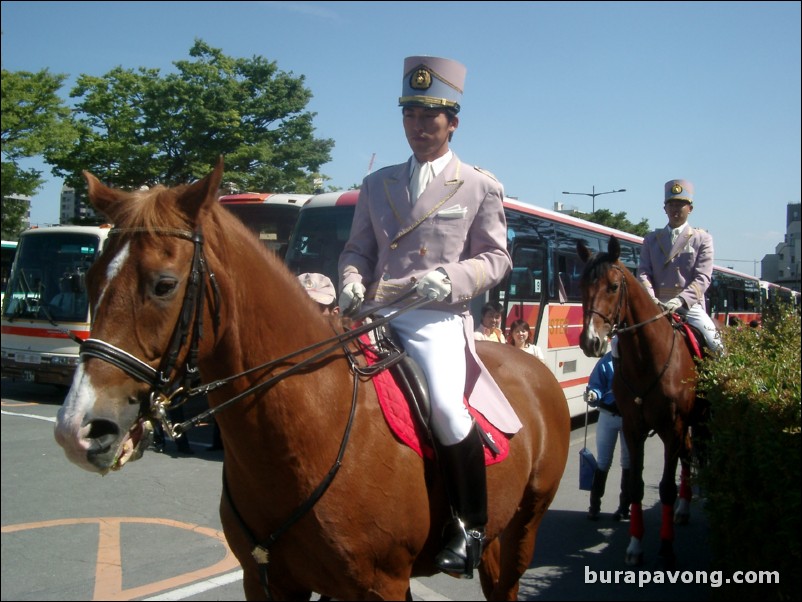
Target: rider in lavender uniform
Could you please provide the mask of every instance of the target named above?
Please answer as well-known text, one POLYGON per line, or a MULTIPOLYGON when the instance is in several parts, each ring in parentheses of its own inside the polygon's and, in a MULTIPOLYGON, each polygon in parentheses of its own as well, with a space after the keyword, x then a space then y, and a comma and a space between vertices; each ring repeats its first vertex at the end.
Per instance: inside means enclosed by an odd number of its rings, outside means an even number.
POLYGON ((455 517, 455 529, 436 558, 437 567, 450 574, 471 576, 479 562, 487 519, 486 473, 482 439, 464 402, 464 398, 506 434, 519 431, 521 423, 475 353, 469 301, 501 282, 512 267, 506 244, 507 229, 503 206, 503 187, 490 173, 461 161, 448 145, 459 124, 458 115, 466 70, 459 62, 437 57, 415 56, 405 59, 401 98, 403 125, 413 155, 403 163, 386 167, 367 176, 361 186, 350 237, 339 260, 341 285, 340 308, 348 316, 364 303, 367 310, 389 305, 380 312, 386 315, 397 311, 394 301, 411 288, 432 300, 427 306, 402 313, 390 323, 410 357, 419 363, 429 383, 432 406, 432 427, 447 491, 455 517))
POLYGON ((647 234, 643 243, 637 277, 655 301, 673 313, 681 308, 687 309, 687 322, 702 333, 709 348, 717 353, 723 351, 720 334, 713 321, 706 312, 705 293, 711 282, 713 267, 713 238, 706 230, 692 227, 688 222, 688 217, 693 210, 694 190, 692 183, 686 180, 676 179, 666 182, 664 208, 668 218, 668 225, 647 234))

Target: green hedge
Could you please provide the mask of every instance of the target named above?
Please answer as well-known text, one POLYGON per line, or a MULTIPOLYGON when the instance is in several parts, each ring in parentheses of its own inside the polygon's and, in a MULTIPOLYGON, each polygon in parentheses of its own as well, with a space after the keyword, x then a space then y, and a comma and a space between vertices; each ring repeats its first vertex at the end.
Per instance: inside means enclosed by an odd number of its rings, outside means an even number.
POLYGON ((800 473, 802 450, 800 443, 800 353, 801 333, 799 312, 784 304, 765 312, 761 328, 741 327, 725 328, 723 332, 726 356, 705 360, 700 367, 700 392, 711 402, 710 437, 706 462, 699 472, 709 519, 713 568, 722 571, 725 579, 737 571, 778 571, 780 585, 726 585, 712 593, 716 599, 761 600, 799 600, 802 596, 800 576, 800 518, 801 514, 800 473))

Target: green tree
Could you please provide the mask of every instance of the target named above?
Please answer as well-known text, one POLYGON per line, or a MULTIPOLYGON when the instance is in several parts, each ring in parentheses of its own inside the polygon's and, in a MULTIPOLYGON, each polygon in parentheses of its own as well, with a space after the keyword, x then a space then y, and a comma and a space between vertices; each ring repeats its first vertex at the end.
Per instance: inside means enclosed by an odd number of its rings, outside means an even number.
POLYGON ((2 133, 0 138, 2 145, 2 179, 0 186, 2 193, 2 235, 4 239, 16 239, 23 226, 26 203, 16 198, 33 196, 44 182, 41 172, 35 169, 23 169, 19 164, 19 160, 43 155, 68 148, 74 141, 76 133, 70 121, 70 110, 57 94, 67 76, 48 73, 47 69, 34 73, 22 71, 13 72, 2 69, 2 133))
POLYGON ((588 214, 576 211, 571 212, 572 216, 582 219, 643 237, 652 229, 649 226, 648 222, 644 217, 638 224, 633 224, 627 217, 626 212, 620 212, 614 215, 609 209, 599 209, 592 213, 588 214))
POLYGON ((76 99, 76 120, 80 129, 80 143, 65 153, 53 153, 48 157, 55 166, 54 172, 64 177, 68 185, 82 190, 81 170, 87 170, 114 186, 131 188, 159 183, 170 186, 193 181, 207 174, 221 154, 226 162, 225 182, 240 190, 312 192, 316 178, 329 179, 318 173, 320 166, 329 162, 333 140, 314 138, 313 113, 304 110, 312 95, 304 85, 304 77, 280 71, 275 63, 258 56, 248 59, 231 58, 197 39, 189 52, 192 60, 175 61, 176 72, 162 76, 157 69, 141 68, 134 70, 117 67, 102 77, 81 75, 70 95, 76 99))

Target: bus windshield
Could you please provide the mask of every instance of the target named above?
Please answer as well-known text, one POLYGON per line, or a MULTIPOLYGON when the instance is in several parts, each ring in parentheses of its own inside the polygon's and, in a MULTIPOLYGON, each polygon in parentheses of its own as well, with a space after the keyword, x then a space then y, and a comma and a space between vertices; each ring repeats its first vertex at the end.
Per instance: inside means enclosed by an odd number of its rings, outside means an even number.
POLYGON ((354 214, 355 205, 331 207, 308 207, 300 212, 286 257, 286 262, 291 271, 297 274, 308 272, 323 273, 335 283, 339 282, 338 265, 339 257, 348 239, 354 214))
POLYGON ((79 322, 86 322, 88 314, 88 301, 86 291, 86 272, 98 254, 100 241, 97 235, 72 232, 62 232, 44 236, 35 234, 23 235, 20 239, 14 271, 11 276, 3 308, 3 316, 11 320, 18 318, 79 322))

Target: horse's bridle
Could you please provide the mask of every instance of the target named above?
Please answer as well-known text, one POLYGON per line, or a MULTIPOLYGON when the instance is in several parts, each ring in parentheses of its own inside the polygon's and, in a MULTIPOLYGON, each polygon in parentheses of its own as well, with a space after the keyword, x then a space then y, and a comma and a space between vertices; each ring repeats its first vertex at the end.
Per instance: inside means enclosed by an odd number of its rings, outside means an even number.
POLYGON ((627 283, 625 275, 622 269, 616 265, 611 265, 611 268, 617 270, 622 276, 618 300, 614 314, 612 318, 600 312, 593 307, 588 308, 585 312, 585 316, 595 314, 611 327, 609 335, 610 338, 618 334, 634 330, 644 325, 657 320, 665 316, 670 312, 667 309, 648 319, 633 325, 626 326, 622 328, 620 318, 622 309, 627 296, 627 283))
MULTIPOLYGON (((202 336, 204 300, 207 266, 203 251, 204 239, 199 225, 194 232, 180 229, 164 228, 151 229, 143 228, 113 228, 108 235, 145 233, 178 237, 193 242, 193 253, 187 286, 178 319, 167 352, 163 355, 158 370, 125 351, 103 340, 90 338, 83 342, 80 348, 80 358, 93 357, 106 361, 119 368, 133 378, 150 385, 150 403, 145 415, 160 420, 172 434, 172 429, 167 420, 167 409, 186 402, 190 396, 184 396, 182 401, 177 402, 181 393, 189 391, 201 381, 198 367, 199 343, 202 336), (191 338, 182 375, 175 375, 180 353, 189 336, 191 338)), ((209 272, 208 276, 214 296, 215 304, 213 315, 215 331, 219 324, 219 292, 214 274, 209 272)))
MULTIPOLYGON (((619 266, 612 264, 611 268, 616 270, 622 275, 618 301, 613 320, 591 307, 584 314, 597 314, 612 327, 608 337, 636 330, 642 326, 660 319, 668 314, 669 310, 665 309, 656 315, 646 320, 629 326, 621 327, 620 316, 627 294, 627 280, 623 271, 619 266)), ((659 383, 668 368, 676 341, 676 330, 672 328, 672 345, 664 365, 653 381, 646 390, 641 393, 636 393, 622 373, 619 359, 614 357, 615 369, 615 374, 633 395, 635 403, 639 405, 644 397, 659 383)))

